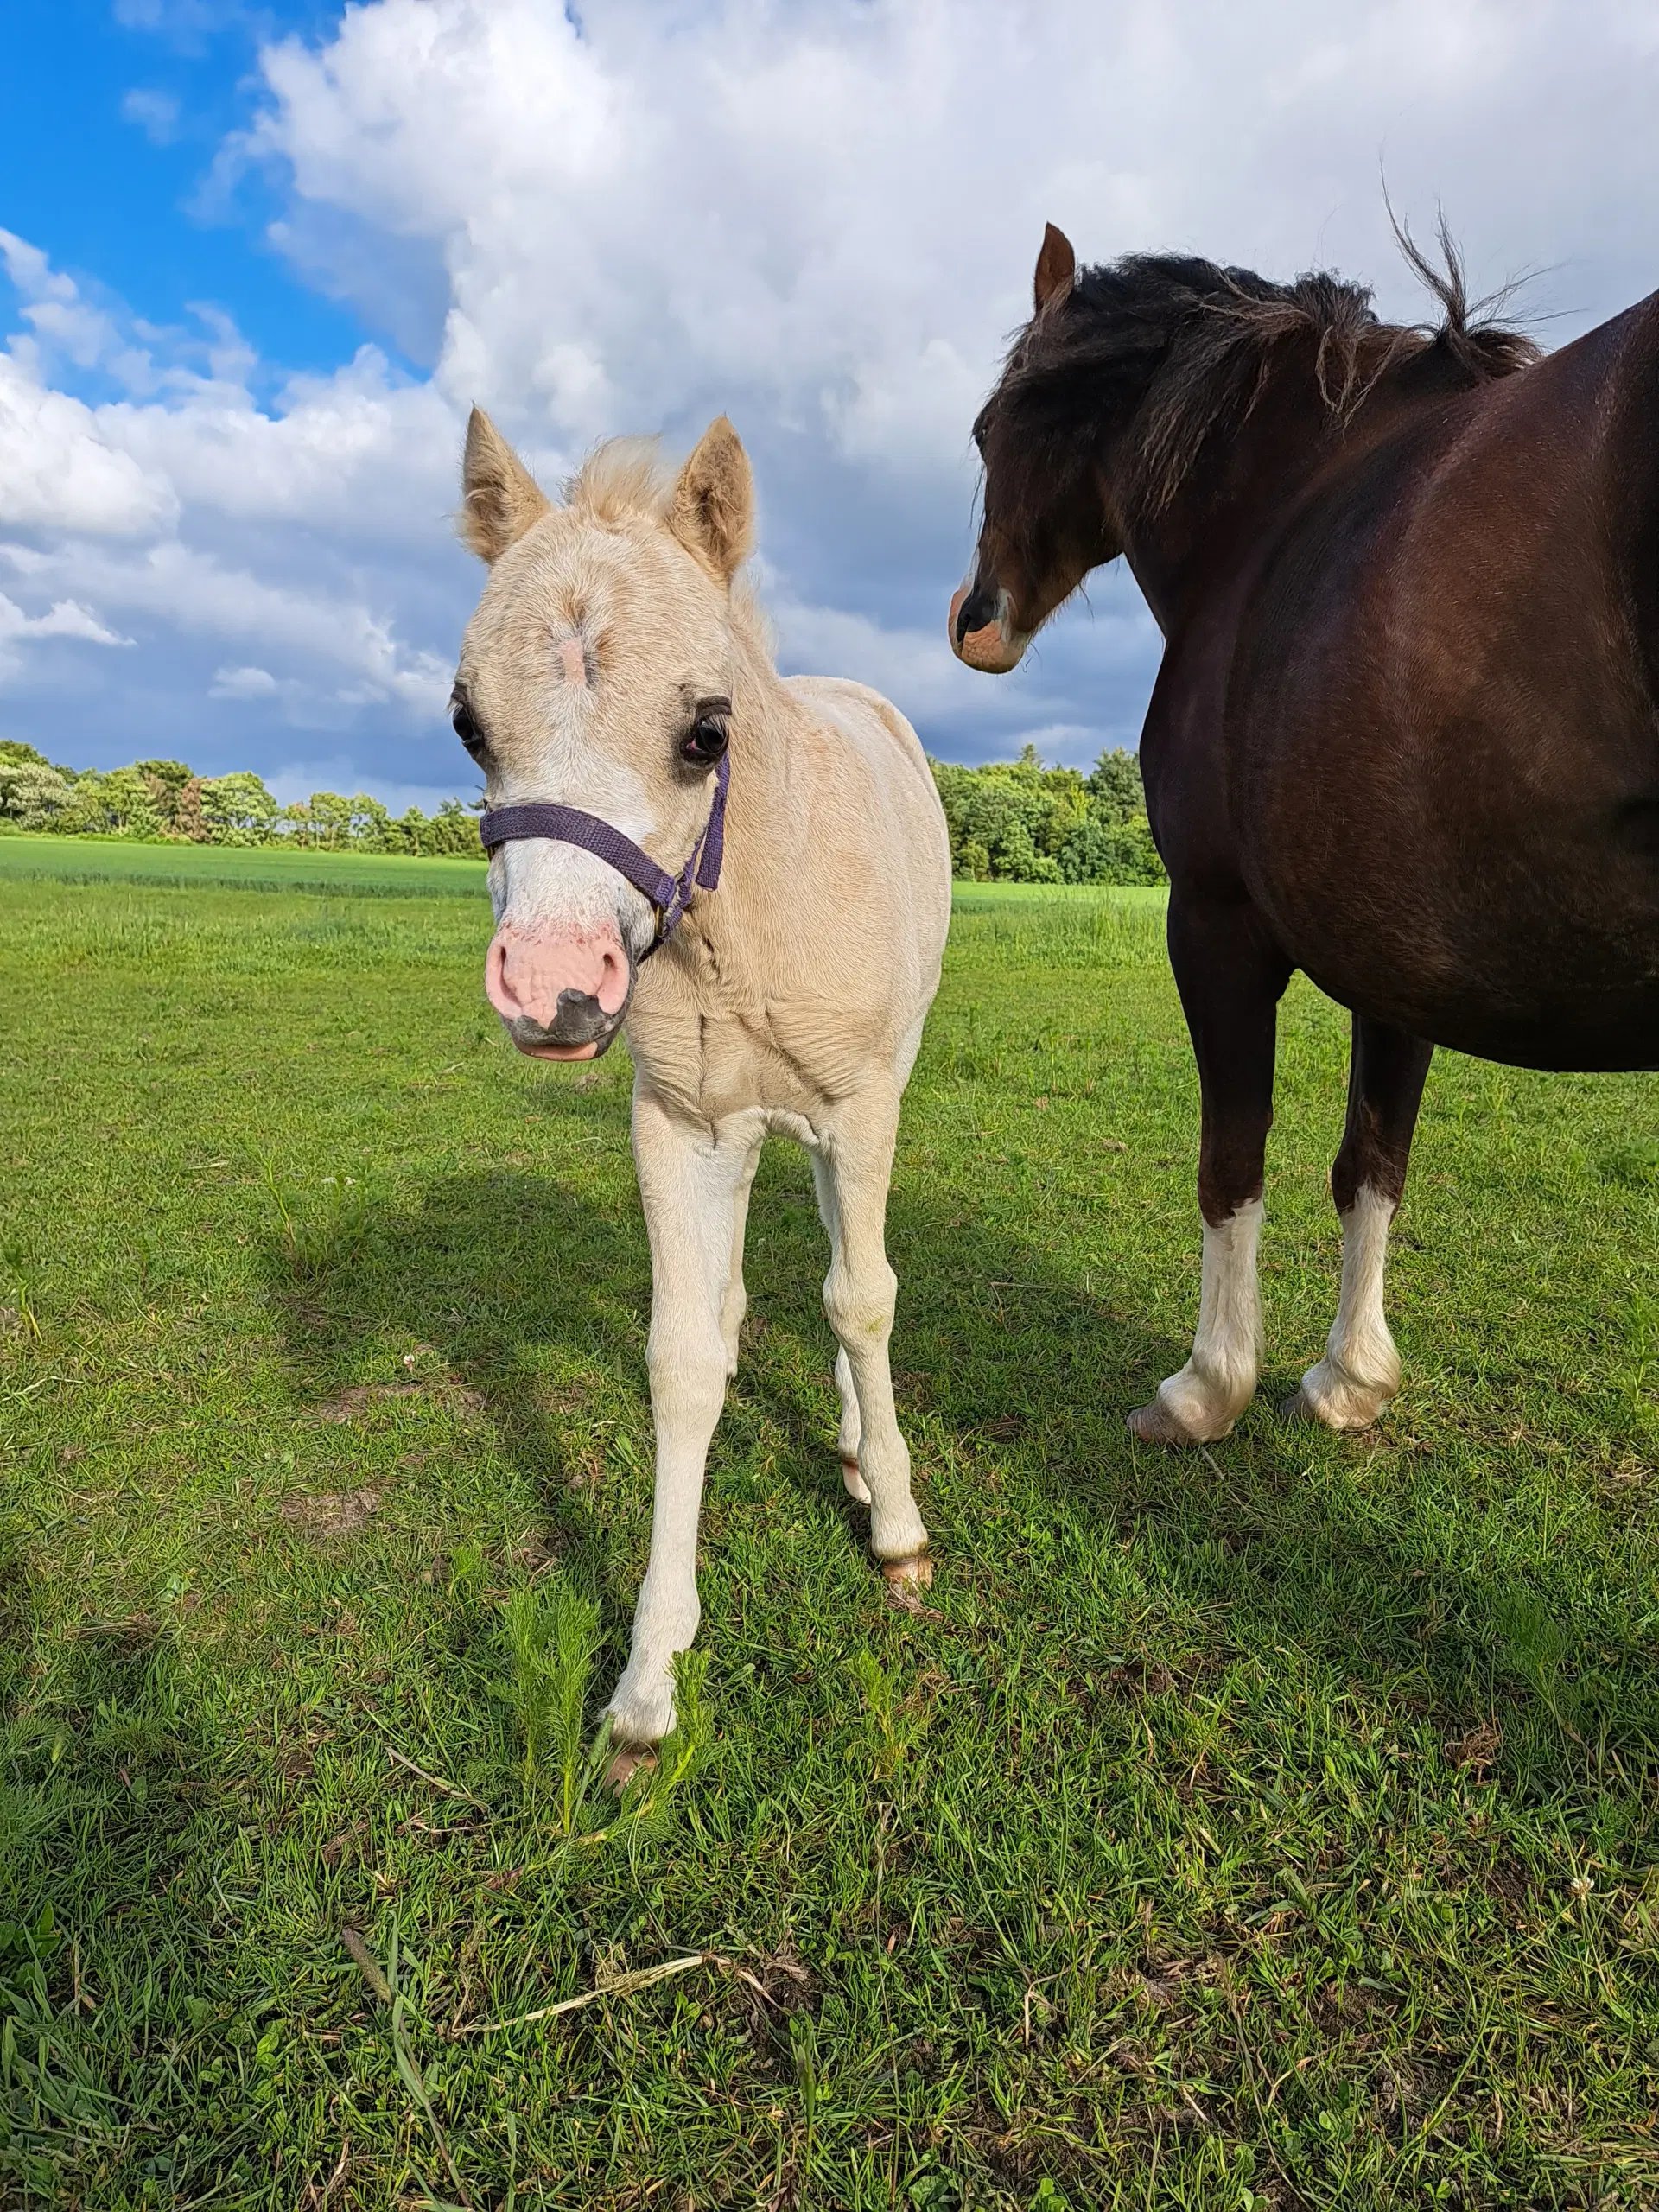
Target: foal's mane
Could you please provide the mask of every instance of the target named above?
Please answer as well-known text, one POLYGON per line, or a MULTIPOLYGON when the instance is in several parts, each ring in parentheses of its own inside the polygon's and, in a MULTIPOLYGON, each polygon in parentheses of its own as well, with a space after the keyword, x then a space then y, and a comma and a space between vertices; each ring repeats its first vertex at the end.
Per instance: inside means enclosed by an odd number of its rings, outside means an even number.
MULTIPOLYGON (((666 522, 673 507, 678 470, 656 436, 623 435, 604 440, 591 448, 575 472, 560 486, 563 503, 570 510, 612 525, 641 515, 659 523, 666 522)), ((771 665, 776 656, 776 642, 768 617, 749 575, 741 572, 731 582, 730 613, 735 632, 771 665)))
POLYGON ((1327 418, 1345 424, 1390 369, 1437 353, 1457 381, 1469 385, 1515 372, 1539 358, 1541 349, 1524 334, 1496 323, 1469 299, 1462 260, 1443 226, 1439 235, 1445 267, 1437 267, 1403 231, 1396 233, 1408 264, 1439 303, 1440 318, 1433 323, 1389 324, 1376 315, 1370 289, 1319 270, 1280 283, 1251 271, 1179 255, 1136 255, 1083 271, 1062 311, 1036 316, 1011 353, 996 398, 1024 392, 1038 399, 1047 436, 1083 432, 1120 395, 1141 395, 1121 456, 1129 503, 1154 514, 1172 500, 1211 430, 1225 422, 1236 428, 1249 416, 1297 340, 1312 341, 1316 388, 1327 418))
POLYGON ((577 470, 562 486, 565 505, 606 522, 616 522, 632 513, 661 519, 666 517, 672 502, 677 472, 665 457, 658 439, 648 436, 617 436, 593 447, 577 470))

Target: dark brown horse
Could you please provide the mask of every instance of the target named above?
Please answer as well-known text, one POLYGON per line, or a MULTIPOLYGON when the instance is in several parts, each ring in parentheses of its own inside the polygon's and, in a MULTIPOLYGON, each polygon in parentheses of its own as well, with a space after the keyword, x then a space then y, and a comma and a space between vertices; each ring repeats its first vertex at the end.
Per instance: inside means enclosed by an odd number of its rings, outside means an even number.
POLYGON ((1167 938, 1201 1075, 1202 1308, 1191 1362, 1130 1424, 1145 1439, 1192 1444, 1224 1435, 1255 1391, 1261 1329, 1255 1271, 1279 999, 1297 967, 1353 1014, 1348 1123, 1331 1179, 1344 1234, 1341 1302, 1324 1357, 1305 1377, 1293 1408, 1338 1428, 1367 1425, 1399 1386, 1399 1362, 1382 1312, 1384 1253, 1433 1046, 1543 1069, 1659 1069, 1659 295, 1546 358, 1518 334, 1471 320, 1455 254, 1441 276, 1408 247, 1444 312, 1435 329, 1382 324, 1363 290, 1323 275, 1283 285, 1196 259, 1141 257, 1077 274, 1071 246, 1051 225, 1036 267, 1035 309, 975 429, 984 466, 983 523, 973 571, 950 607, 951 645, 969 665, 1002 671, 1093 567, 1124 554, 1166 641, 1141 747, 1150 820, 1172 879, 1167 938))

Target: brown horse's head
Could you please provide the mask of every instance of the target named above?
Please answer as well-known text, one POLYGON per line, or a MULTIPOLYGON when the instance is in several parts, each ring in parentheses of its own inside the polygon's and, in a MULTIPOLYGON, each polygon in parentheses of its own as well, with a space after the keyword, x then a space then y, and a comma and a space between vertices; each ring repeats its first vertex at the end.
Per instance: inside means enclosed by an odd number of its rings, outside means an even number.
POLYGON ((1076 410, 1031 372, 1034 353, 1069 313, 1077 274, 1074 251, 1065 234, 1050 223, 1034 270, 1034 315, 1012 348, 1001 380, 979 415, 973 431, 984 467, 982 527, 973 563, 950 605, 949 632, 952 650, 968 666, 1002 674, 1017 665, 1033 632, 1077 589, 1090 569, 1120 551, 1093 454, 1076 435, 1076 410))
POLYGON ((1408 257, 1446 311, 1439 328, 1381 324, 1366 289, 1319 271, 1279 284, 1253 272, 1179 255, 1135 255, 1079 274, 1070 242, 1050 224, 1035 268, 1034 308, 974 428, 984 468, 982 530, 972 569, 950 604, 951 647, 968 665, 995 673, 1014 668, 1035 630, 1077 589, 1090 569, 1127 551, 1154 609, 1181 561, 1205 543, 1223 501, 1262 513, 1369 404, 1399 404, 1403 378, 1418 400, 1508 373, 1537 355, 1529 340, 1471 319, 1459 264, 1448 239, 1443 275, 1402 234, 1408 257))

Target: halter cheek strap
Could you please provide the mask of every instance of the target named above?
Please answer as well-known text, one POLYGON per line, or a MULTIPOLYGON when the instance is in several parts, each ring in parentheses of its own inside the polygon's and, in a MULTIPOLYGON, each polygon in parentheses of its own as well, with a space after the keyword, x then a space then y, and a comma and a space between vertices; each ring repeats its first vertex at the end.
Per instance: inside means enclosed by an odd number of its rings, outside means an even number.
POLYGON ((570 843, 588 850, 616 870, 654 906, 658 916, 656 934, 641 958, 650 957, 679 924, 696 889, 714 890, 719 883, 722 861, 727 798, 730 772, 729 754, 722 754, 715 770, 715 792, 708 820, 679 875, 670 876, 637 844, 608 823, 580 810, 552 803, 531 803, 486 811, 480 818, 480 837, 488 854, 513 840, 540 838, 570 843))

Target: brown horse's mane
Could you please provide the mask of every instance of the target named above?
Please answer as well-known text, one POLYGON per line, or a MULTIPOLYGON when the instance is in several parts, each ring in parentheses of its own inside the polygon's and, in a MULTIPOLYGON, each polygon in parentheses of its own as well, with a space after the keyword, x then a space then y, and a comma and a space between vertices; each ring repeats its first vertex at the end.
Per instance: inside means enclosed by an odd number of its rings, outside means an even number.
POLYGON ((1524 334, 1491 321, 1469 298, 1461 258, 1442 227, 1443 268, 1436 266, 1405 233, 1398 233, 1404 257, 1440 305, 1435 323, 1386 324, 1375 313, 1370 289, 1319 270, 1280 283, 1248 270, 1179 255, 1137 255, 1083 270, 1062 311, 1039 315, 1016 343, 994 402, 1022 397, 1022 415, 1043 444, 1128 423, 1127 440, 1116 448, 1116 473, 1128 506, 1154 514, 1173 499, 1211 432, 1225 423, 1236 428, 1248 416, 1299 340, 1312 343, 1316 390, 1327 418, 1346 423, 1390 369, 1437 353, 1447 373, 1433 380, 1434 391, 1511 374, 1539 359, 1541 349, 1524 334))

